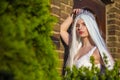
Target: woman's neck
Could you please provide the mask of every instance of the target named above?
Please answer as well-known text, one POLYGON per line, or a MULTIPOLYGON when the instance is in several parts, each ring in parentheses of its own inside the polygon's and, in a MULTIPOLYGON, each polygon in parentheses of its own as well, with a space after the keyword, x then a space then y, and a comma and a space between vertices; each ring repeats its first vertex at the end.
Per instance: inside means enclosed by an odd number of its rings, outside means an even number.
POLYGON ((94 46, 94 45, 91 40, 87 37, 83 38, 82 39, 82 45, 83 43, 82 47, 87 47, 94 46))

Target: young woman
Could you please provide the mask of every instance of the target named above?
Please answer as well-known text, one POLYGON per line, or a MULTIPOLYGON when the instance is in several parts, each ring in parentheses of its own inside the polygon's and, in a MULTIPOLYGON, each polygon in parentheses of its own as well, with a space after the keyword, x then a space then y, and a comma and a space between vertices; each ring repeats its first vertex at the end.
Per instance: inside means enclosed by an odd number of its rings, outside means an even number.
POLYGON ((63 40, 66 44, 67 45, 68 45, 70 49, 68 50, 70 51, 66 65, 67 66, 69 66, 72 70, 72 66, 74 65, 78 68, 80 68, 82 66, 91 68, 92 64, 90 62, 90 56, 93 56, 94 58, 95 67, 96 65, 98 68, 102 68, 103 65, 109 69, 112 69, 114 65, 114 63, 113 59, 110 54, 102 37, 99 31, 98 25, 96 21, 96 19, 94 15, 91 10, 90 10, 86 8, 82 9, 75 9, 73 10, 73 14, 66 19, 61 25, 60 34, 63 40), (70 35, 67 31, 71 24, 72 24, 72 34, 70 37, 70 35), (104 56, 104 55, 108 58, 105 60, 109 61, 106 63, 104 59, 103 60, 104 56), (77 15, 73 21, 73 16, 74 14, 78 14, 77 15))

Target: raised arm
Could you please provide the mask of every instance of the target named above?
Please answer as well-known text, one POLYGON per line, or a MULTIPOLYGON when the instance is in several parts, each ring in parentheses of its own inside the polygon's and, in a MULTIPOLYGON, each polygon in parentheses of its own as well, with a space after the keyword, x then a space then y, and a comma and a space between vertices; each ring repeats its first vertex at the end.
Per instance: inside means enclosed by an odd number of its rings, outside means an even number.
POLYGON ((63 40, 66 44, 67 46, 69 43, 69 33, 67 31, 73 21, 73 13, 70 17, 69 15, 66 20, 61 24, 60 29, 60 34, 63 40))
POLYGON ((66 44, 67 45, 69 45, 69 33, 67 31, 71 24, 72 24, 73 20, 73 15, 75 15, 79 13, 81 9, 73 9, 72 13, 69 17, 68 15, 67 19, 61 24, 60 29, 60 34, 63 40, 66 44))

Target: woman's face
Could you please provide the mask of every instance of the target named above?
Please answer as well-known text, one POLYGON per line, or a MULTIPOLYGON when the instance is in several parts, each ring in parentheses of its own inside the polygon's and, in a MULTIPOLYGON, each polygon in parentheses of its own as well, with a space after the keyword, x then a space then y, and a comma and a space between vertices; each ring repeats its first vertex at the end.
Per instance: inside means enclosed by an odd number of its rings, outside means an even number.
POLYGON ((85 23, 82 19, 80 19, 77 21, 76 28, 77 35, 81 37, 82 38, 90 36, 89 35, 88 30, 85 23))

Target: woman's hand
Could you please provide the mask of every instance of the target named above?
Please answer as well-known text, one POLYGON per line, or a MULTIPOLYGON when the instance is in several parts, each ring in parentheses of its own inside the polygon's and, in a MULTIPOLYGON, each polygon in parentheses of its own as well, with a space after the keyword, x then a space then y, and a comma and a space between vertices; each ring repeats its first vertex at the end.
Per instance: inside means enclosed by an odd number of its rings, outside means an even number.
POLYGON ((73 9, 72 14, 77 15, 81 12, 81 9, 77 8, 78 9, 73 9))

